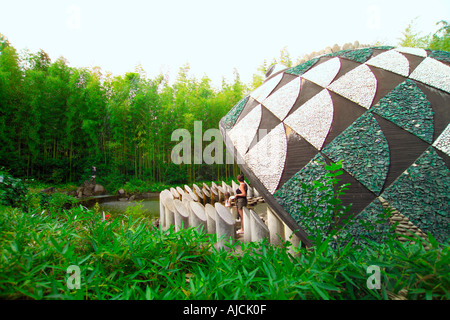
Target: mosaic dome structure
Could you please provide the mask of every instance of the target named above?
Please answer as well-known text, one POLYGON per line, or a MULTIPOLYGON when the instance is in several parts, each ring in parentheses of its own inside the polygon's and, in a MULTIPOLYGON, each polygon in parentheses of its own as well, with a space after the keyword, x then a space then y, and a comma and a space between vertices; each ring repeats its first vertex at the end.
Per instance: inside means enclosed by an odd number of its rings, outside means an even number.
POLYGON ((350 214, 356 219, 370 220, 383 210, 378 197, 384 199, 425 233, 430 233, 440 242, 448 242, 450 225, 450 53, 413 48, 373 47, 351 50, 345 50, 320 56, 294 67, 270 72, 262 85, 238 102, 220 122, 219 126, 228 150, 233 156, 246 177, 258 190, 284 223, 297 233, 302 241, 308 242, 304 219, 298 209, 298 202, 303 202, 301 183, 310 183, 325 174, 322 163, 342 161, 343 173, 341 183, 351 183, 342 199, 345 205, 351 204, 350 214))

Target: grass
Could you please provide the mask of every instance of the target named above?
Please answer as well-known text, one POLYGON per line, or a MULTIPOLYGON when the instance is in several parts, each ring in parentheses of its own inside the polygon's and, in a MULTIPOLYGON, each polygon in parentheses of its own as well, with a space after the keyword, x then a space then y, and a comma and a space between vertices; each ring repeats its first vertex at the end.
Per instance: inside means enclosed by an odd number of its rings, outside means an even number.
POLYGON ((354 250, 350 243, 338 252, 328 245, 328 240, 311 249, 292 248, 289 241, 280 246, 274 246, 265 241, 254 243, 236 243, 231 246, 238 250, 220 251, 214 249, 211 235, 200 233, 193 228, 176 232, 172 229, 161 231, 146 218, 125 215, 103 221, 97 211, 76 207, 59 213, 35 209, 28 213, 16 208, 0 207, 0 299, 46 299, 139 300, 143 299, 218 300, 307 299, 311 300, 386 299, 405 291, 407 299, 431 299, 440 300, 449 298, 449 246, 440 245, 430 238, 431 248, 427 252, 419 241, 414 245, 403 245, 393 239, 384 244, 369 246, 361 250, 354 250), (381 267, 381 288, 377 290, 367 288, 367 268, 370 264, 381 267), (69 289, 68 284, 73 278, 66 272, 69 266, 80 267, 80 289, 69 289))

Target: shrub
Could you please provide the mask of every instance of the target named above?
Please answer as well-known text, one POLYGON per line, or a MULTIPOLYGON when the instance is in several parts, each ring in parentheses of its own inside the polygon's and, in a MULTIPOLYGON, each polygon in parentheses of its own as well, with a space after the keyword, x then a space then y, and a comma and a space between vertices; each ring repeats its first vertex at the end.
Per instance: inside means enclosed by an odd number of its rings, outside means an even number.
POLYGON ((22 180, 18 178, 15 178, 6 172, 0 169, 0 204, 5 206, 9 206, 18 207, 24 209, 26 208, 27 203, 28 185, 22 180))
POLYGON ((0 299, 109 299, 132 300, 140 299, 213 300, 254 300, 277 299, 342 300, 359 299, 382 300, 404 295, 406 299, 432 299, 437 300, 450 298, 449 289, 449 246, 440 246, 430 238, 432 246, 426 251, 420 241, 410 247, 392 239, 381 245, 375 243, 359 251, 352 250, 350 242, 340 252, 329 245, 329 237, 313 248, 293 247, 288 240, 280 246, 272 245, 265 240, 259 242, 230 244, 232 251, 217 251, 212 245, 212 237, 193 228, 186 229, 176 232, 172 228, 165 231, 158 230, 145 218, 135 219, 129 216, 102 221, 102 216, 93 210, 75 207, 56 216, 34 211, 31 215, 10 207, 0 211, 0 269, 0 299), (368 265, 378 265, 381 270, 381 289, 369 289, 367 285, 367 269, 368 265), (81 274, 81 289, 70 289, 67 285, 69 275, 65 272, 70 265, 79 266, 81 274))

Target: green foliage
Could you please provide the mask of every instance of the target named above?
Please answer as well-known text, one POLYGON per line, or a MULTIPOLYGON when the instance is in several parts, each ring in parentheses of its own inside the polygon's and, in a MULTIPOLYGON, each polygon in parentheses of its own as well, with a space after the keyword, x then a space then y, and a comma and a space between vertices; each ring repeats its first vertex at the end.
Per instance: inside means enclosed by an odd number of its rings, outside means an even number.
MULTIPOLYGON (((35 178, 44 182, 56 184, 72 182, 82 182, 88 178, 90 167, 97 166, 99 179, 108 184, 107 190, 118 188, 132 178, 155 182, 181 183, 205 178, 205 169, 194 165, 185 165, 181 168, 173 168, 170 157, 175 143, 171 141, 172 131, 178 128, 187 128, 192 135, 194 121, 202 121, 203 131, 217 127, 220 120, 236 102, 242 98, 248 87, 240 81, 239 74, 235 71, 235 79, 228 84, 224 81, 221 88, 213 88, 207 76, 197 80, 189 75, 189 66, 182 67, 175 82, 169 86, 167 76, 161 74, 150 80, 141 67, 120 77, 102 73, 99 68, 70 68, 64 57, 52 62, 46 52, 41 50, 36 53, 26 52, 20 56, 5 37, 1 35, 0 79, 0 162, 18 177, 35 178)), ((229 177, 235 173, 232 165, 220 164, 209 175, 229 177)))
POLYGON ((437 24, 438 26, 441 25, 443 26, 434 33, 431 37, 429 44, 429 48, 433 50, 445 51, 449 52, 450 50, 450 26, 447 21, 440 21, 437 24))
POLYGON ((27 201, 28 187, 27 183, 21 179, 15 178, 8 173, 2 169, 0 169, 0 205, 16 207, 24 209, 26 208, 27 201))
POLYGON ((41 210, 46 210, 52 214, 58 214, 62 213, 64 209, 68 209, 74 206, 78 201, 77 199, 72 196, 68 195, 64 193, 58 192, 50 194, 43 193, 37 192, 39 193, 30 193, 28 199, 28 203, 30 208, 34 209, 35 208, 41 210))
POLYGON ((415 30, 415 22, 417 18, 411 21, 406 28, 402 33, 402 37, 397 40, 399 40, 398 44, 399 46, 420 48, 441 51, 450 51, 450 27, 448 22, 443 20, 436 23, 437 26, 440 27, 434 34, 423 35, 415 30))
POLYGON ((312 241, 322 242, 326 237, 335 235, 338 231, 337 224, 347 224, 346 215, 350 208, 349 206, 344 206, 342 202, 341 197, 348 188, 349 184, 339 184, 340 180, 338 177, 343 174, 341 161, 328 165, 321 163, 324 167, 326 173, 311 183, 301 183, 302 194, 305 194, 305 201, 297 202, 298 208, 303 221, 302 225, 310 236, 312 241))
POLYGON ((428 46, 429 38, 429 36, 422 36, 420 32, 416 32, 414 29, 415 20, 418 18, 415 18, 410 22, 406 28, 402 33, 402 38, 399 38, 399 42, 398 45, 401 46, 406 47, 425 48, 428 46))
POLYGON ((124 300, 152 299, 231 300, 300 299, 319 300, 386 299, 405 291, 407 299, 448 299, 450 285, 448 276, 450 264, 448 246, 439 246, 431 237, 429 241, 434 244, 426 251, 419 239, 415 245, 404 245, 392 240, 382 245, 374 243, 361 251, 351 250, 351 243, 338 252, 329 245, 329 238, 309 249, 293 247, 288 240, 280 246, 274 246, 265 241, 250 243, 237 243, 228 245, 236 251, 217 251, 212 245, 212 236, 192 228, 176 232, 172 229, 162 231, 154 227, 148 219, 125 216, 103 221, 100 212, 76 207, 54 216, 36 210, 30 214, 17 209, 2 207, 0 211, 0 269, 0 299, 71 299, 124 300), (368 265, 378 265, 381 270, 381 289, 371 289, 367 288, 367 269, 368 265), (67 268, 72 265, 79 266, 81 273, 81 289, 69 289, 67 268))

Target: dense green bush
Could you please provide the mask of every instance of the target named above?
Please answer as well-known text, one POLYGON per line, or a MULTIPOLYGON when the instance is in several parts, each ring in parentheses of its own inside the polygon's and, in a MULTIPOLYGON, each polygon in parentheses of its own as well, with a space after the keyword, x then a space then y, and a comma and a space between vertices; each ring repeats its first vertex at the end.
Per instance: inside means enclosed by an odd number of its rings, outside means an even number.
MULTIPOLYGON (((229 244, 230 251, 216 251, 213 236, 191 228, 177 232, 172 229, 161 231, 147 218, 139 214, 139 207, 112 218, 106 211, 105 218, 97 207, 92 210, 73 205, 72 198, 62 194, 32 194, 28 198, 28 211, 10 206, 0 206, 0 299, 214 299, 218 300, 309 299, 313 300, 386 299, 411 299, 446 300, 450 298, 450 257, 448 244, 438 244, 431 235, 427 241, 414 237, 414 244, 403 244, 390 235, 382 242, 367 239, 365 246, 354 247, 354 239, 346 233, 346 241, 336 241, 337 229, 329 229, 346 211, 339 198, 346 187, 336 188, 341 164, 333 164, 326 167, 328 174, 313 185, 309 192, 321 191, 323 198, 310 214, 312 218, 323 219, 314 228, 317 234, 313 248, 293 247, 290 240, 276 246, 265 241, 229 244), (74 266, 80 269, 80 288, 73 288, 67 269, 74 266), (369 266, 376 266, 380 271, 379 288, 371 288, 369 266), (72 206, 68 211, 64 208, 68 203, 72 206)), ((130 184, 143 188, 151 187, 140 180, 132 180, 130 184)))
POLYGON ((26 182, 19 178, 15 178, 5 171, 0 168, 0 205, 19 207, 25 210, 27 202, 28 186, 26 182))
POLYGON ((6 299, 222 299, 388 299, 403 294, 406 299, 450 299, 449 287, 449 246, 440 246, 430 237, 431 249, 425 250, 420 240, 414 245, 404 245, 392 239, 383 244, 374 243, 360 251, 352 250, 351 243, 338 252, 329 245, 329 238, 309 250, 302 248, 293 248, 288 241, 280 246, 274 246, 265 241, 254 243, 236 243, 232 245, 233 251, 216 251, 212 245, 212 236, 189 229, 176 232, 172 229, 163 232, 153 226, 148 219, 123 216, 103 221, 99 213, 79 207, 54 215, 35 211, 31 214, 5 206, 0 211, 0 270, 0 298, 6 299), (366 268, 372 264, 381 268, 381 289, 369 289, 367 283, 369 275, 366 268), (81 273, 80 289, 69 289, 67 269, 71 265, 79 266, 81 273), (292 255, 288 249, 294 249, 292 255))
POLYGON ((39 192, 37 193, 30 193, 28 199, 28 206, 31 208, 35 208, 41 210, 46 210, 53 213, 62 213, 63 209, 68 209, 78 202, 78 200, 72 196, 63 193, 55 192, 57 193, 48 194, 39 192))

